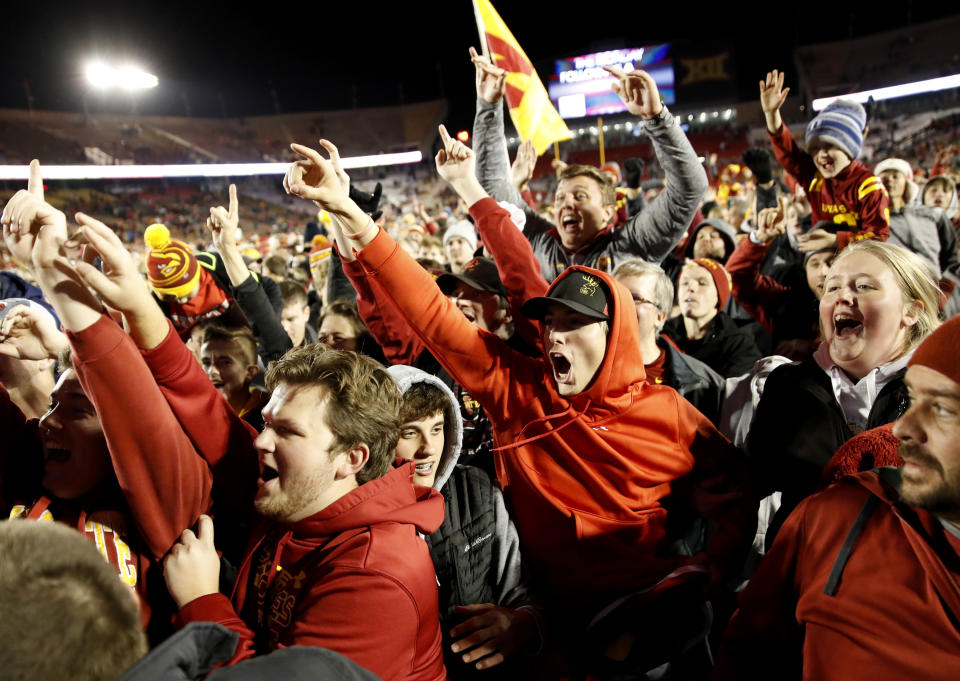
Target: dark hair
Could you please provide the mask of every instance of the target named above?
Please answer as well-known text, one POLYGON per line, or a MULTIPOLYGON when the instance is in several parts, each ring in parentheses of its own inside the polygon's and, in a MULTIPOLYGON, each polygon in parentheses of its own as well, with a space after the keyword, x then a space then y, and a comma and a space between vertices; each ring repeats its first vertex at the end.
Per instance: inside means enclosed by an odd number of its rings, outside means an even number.
POLYGON ((147 652, 147 643, 135 601, 116 573, 99 553, 94 545, 75 530, 59 523, 24 520, 0 521, 0 613, 0 636, 4 637, 0 651, 0 668, 6 679, 82 679, 86 681, 113 681, 147 652))
POLYGON ((404 424, 426 418, 440 412, 445 412, 450 404, 450 399, 446 392, 437 386, 427 382, 420 382, 412 384, 402 396, 403 401, 400 411, 400 423, 404 424))
POLYGON ((401 396, 395 382, 383 366, 366 356, 351 352, 339 351, 318 343, 290 351, 270 366, 265 379, 268 390, 272 391, 281 383, 298 386, 322 388, 326 404, 324 415, 326 425, 334 435, 334 450, 343 451, 361 443, 367 445, 370 453, 368 463, 356 474, 358 484, 381 477, 389 470, 399 436, 401 396))
POLYGON ((562 171, 559 176, 559 180, 564 180, 576 177, 583 176, 589 177, 595 180, 599 184, 601 195, 601 202, 603 206, 615 205, 616 201, 616 191, 613 183, 610 178, 594 166, 579 164, 575 164, 569 166, 562 171))
POLYGON ((286 276, 287 267, 285 259, 282 256, 274 254, 265 258, 263 262, 263 266, 266 271, 275 276, 282 278, 286 276))
POLYGON ((307 295, 302 284, 296 281, 285 279, 279 282, 279 286, 283 302, 283 308, 295 304, 303 307, 308 302, 307 295))

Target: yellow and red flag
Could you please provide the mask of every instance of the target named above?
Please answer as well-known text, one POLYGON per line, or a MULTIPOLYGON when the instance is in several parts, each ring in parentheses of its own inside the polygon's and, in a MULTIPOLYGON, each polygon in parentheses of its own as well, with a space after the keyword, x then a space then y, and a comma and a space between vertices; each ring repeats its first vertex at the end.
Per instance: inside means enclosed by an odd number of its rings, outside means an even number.
POLYGON ((488 0, 474 0, 479 30, 489 47, 489 55, 495 65, 507 71, 505 96, 507 101, 511 118, 517 131, 524 140, 532 140, 538 155, 543 154, 554 141, 571 139, 570 131, 550 100, 547 91, 523 50, 488 0))

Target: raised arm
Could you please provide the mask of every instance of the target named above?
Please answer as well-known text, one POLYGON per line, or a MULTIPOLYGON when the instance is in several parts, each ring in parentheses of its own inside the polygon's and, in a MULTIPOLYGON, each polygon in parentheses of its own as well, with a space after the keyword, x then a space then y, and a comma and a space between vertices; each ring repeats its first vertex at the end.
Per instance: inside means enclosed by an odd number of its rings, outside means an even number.
MULTIPOLYGON (((109 305, 123 314, 142 360, 129 363, 144 367, 165 403, 161 413, 173 412, 178 427, 185 433, 202 459, 193 454, 203 467, 211 469, 215 481, 235 509, 247 509, 255 493, 259 469, 258 458, 252 442, 257 433, 240 419, 215 388, 148 292, 118 237, 105 225, 85 216, 77 215, 83 225, 83 233, 106 266, 103 273, 87 263, 78 263, 77 271, 86 283, 109 305)), ((143 399, 138 391, 114 411, 124 418, 130 418, 128 405, 140 405, 143 399)), ((108 354, 104 359, 103 380, 108 382, 123 374, 109 369, 112 359, 108 354)), ((152 433, 153 442, 163 444, 158 433, 152 433)))
MULTIPOLYGON (((345 234, 354 244, 359 259, 370 276, 376 277, 378 288, 400 311, 413 329, 453 378, 483 403, 493 405, 508 398, 510 383, 510 365, 514 355, 499 338, 472 325, 439 290, 430 274, 424 270, 346 196, 340 187, 331 163, 314 150, 295 144, 291 148, 305 159, 292 165, 283 183, 291 193, 320 203, 329 212, 339 218, 345 234)), ((444 149, 437 156, 438 165, 461 162, 448 158, 444 149)), ((531 374, 526 380, 541 380, 531 374)))
POLYGON ((749 314, 769 332, 772 332, 772 318, 766 312, 777 304, 790 289, 770 277, 760 273, 760 269, 771 241, 778 235, 785 232, 785 213, 787 202, 786 197, 779 197, 778 208, 766 208, 760 211, 757 217, 758 226, 756 231, 739 243, 726 264, 732 283, 732 295, 749 314))
POLYGON ((229 187, 229 209, 222 206, 211 207, 207 225, 211 232, 213 242, 223 262, 232 286, 237 303, 250 325, 255 329, 259 343, 259 353, 265 365, 281 357, 292 347, 292 343, 283 328, 271 302, 259 278, 245 266, 236 241, 239 219, 236 186, 232 183, 229 187))
POLYGON ((663 192, 640 213, 629 219, 618 232, 630 255, 654 262, 662 262, 681 239, 693 220, 708 185, 707 177, 692 146, 672 115, 661 102, 659 91, 653 78, 641 69, 626 73, 618 69, 605 67, 616 79, 612 87, 625 103, 629 112, 641 118, 644 128, 652 143, 655 154, 666 175, 666 186, 663 192))
POLYGON ((798 147, 788 128, 784 125, 779 111, 788 96, 790 88, 784 88, 785 74, 776 70, 767 73, 765 79, 759 82, 761 107, 766 121, 766 125, 778 163, 801 183, 806 190, 818 171, 809 155, 798 147))
MULTIPOLYGON (((210 473, 175 419, 129 337, 109 318, 102 314, 100 304, 86 288, 83 272, 95 271, 103 279, 115 274, 114 261, 103 257, 104 274, 85 262, 75 268, 65 256, 66 217, 44 203, 39 168, 35 166, 28 191, 15 206, 12 218, 22 233, 24 229, 36 235, 31 256, 40 286, 60 316, 73 350, 73 362, 78 378, 96 410, 109 449, 115 473, 140 532, 155 559, 165 555, 179 534, 210 506, 210 473), (137 405, 140 411, 131 419, 130 405, 137 405)), ((110 229, 80 213, 81 236, 89 242, 83 249, 85 260, 100 254, 97 243, 107 234, 119 241, 110 229)), ((147 295, 140 281, 130 287, 147 295)), ((121 258, 131 261, 120 245, 121 258)))
POLYGON ((462 143, 450 137, 445 127, 441 125, 439 129, 445 152, 450 162, 438 166, 438 172, 467 204, 486 247, 493 257, 507 293, 516 330, 523 339, 535 347, 539 345, 539 327, 519 312, 522 304, 531 298, 545 295, 549 287, 540 273, 540 266, 530 244, 510 218, 509 213, 488 196, 478 180, 474 171, 474 153, 462 143))
POLYGON ((517 188, 511 181, 512 176, 504 128, 503 98, 506 86, 506 71, 491 63, 489 59, 480 55, 471 46, 470 54, 476 73, 477 106, 473 131, 474 146, 477 158, 475 172, 480 184, 488 194, 496 200, 509 202, 524 210, 527 218, 524 234, 529 238, 552 229, 553 225, 538 215, 526 202, 517 188))

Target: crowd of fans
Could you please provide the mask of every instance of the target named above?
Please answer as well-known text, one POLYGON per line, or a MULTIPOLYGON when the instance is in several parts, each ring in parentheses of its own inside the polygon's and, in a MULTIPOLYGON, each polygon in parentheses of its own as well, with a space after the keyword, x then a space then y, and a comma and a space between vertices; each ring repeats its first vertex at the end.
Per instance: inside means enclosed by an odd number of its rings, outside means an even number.
POLYGON ((297 158, 281 181, 285 196, 316 205, 302 231, 294 202, 281 210, 230 185, 225 195, 206 190, 121 201, 101 191, 44 195, 42 166, 32 162, 28 187, 8 197, 0 219, 6 251, 0 306, 0 502, 11 521, 0 523, 0 605, 18 621, 0 648, 0 665, 12 679, 300 678, 418 680, 489 678, 706 679, 783 678, 956 679, 960 670, 960 322, 957 148, 923 141, 932 166, 893 156, 869 166, 859 160, 871 122, 860 104, 838 99, 809 121, 801 145, 780 116, 789 88, 775 70, 758 87, 770 147, 751 147, 734 164, 699 158, 648 74, 611 69, 616 91, 647 136, 654 157, 598 167, 555 160, 550 200, 540 203, 530 188, 538 157, 524 144, 510 162, 504 126, 505 72, 473 53, 478 98, 472 149, 441 129, 434 177, 416 177, 416 199, 381 183, 362 189, 343 171, 335 144, 291 145, 297 158))

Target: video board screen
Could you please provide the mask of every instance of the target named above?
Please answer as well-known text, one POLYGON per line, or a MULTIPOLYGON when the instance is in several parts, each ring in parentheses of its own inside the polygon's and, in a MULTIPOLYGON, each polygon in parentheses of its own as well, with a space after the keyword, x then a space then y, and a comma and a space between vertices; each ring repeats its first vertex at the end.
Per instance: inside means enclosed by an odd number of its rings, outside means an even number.
POLYGON ((609 51, 566 58, 557 60, 555 73, 550 76, 548 87, 549 96, 563 118, 568 119, 619 113, 626 111, 626 107, 610 87, 614 78, 601 68, 605 66, 613 66, 629 72, 637 67, 647 72, 655 80, 665 104, 672 105, 675 101, 674 72, 670 44, 658 45, 609 51))

